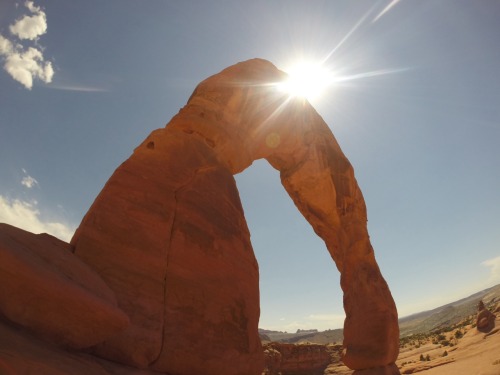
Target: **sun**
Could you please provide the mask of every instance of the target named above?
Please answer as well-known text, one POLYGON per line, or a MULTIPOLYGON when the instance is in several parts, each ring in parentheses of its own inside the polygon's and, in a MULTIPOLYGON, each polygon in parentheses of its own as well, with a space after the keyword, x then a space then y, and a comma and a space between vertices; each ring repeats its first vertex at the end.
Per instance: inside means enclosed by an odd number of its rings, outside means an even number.
POLYGON ((300 97, 309 100, 315 99, 322 95, 326 90, 335 80, 334 73, 330 70, 320 63, 302 61, 294 64, 284 70, 288 75, 288 79, 282 82, 278 86, 279 90, 287 93, 293 97, 300 97))

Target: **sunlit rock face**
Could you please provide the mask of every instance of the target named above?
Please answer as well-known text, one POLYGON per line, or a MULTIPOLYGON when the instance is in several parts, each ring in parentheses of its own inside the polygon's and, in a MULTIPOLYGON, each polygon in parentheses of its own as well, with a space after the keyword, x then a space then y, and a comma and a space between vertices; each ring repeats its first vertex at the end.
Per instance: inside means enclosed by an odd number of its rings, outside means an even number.
POLYGON ((351 167, 326 123, 305 100, 291 98, 271 85, 284 79, 286 75, 265 60, 254 59, 230 67, 200 83, 187 103, 165 128, 154 131, 113 174, 86 215, 71 242, 78 257, 95 269, 116 294, 120 308, 127 313, 131 322, 129 327, 95 347, 95 354, 120 362, 175 374, 260 374, 263 368, 263 354, 258 334, 259 304, 258 266, 252 250, 249 233, 233 175, 244 170, 255 160, 264 158, 280 172, 283 185, 297 207, 325 243, 340 272, 346 313, 344 363, 353 369, 364 369, 390 365, 398 355, 398 329, 396 308, 389 290, 377 266, 367 232, 365 204, 351 167))

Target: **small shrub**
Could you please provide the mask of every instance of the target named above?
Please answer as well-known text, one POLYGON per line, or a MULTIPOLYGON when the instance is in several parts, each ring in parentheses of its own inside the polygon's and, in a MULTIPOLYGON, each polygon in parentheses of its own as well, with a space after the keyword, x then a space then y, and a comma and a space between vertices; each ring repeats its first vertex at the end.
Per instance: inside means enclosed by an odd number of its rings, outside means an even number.
POLYGON ((426 361, 430 361, 431 359, 428 353, 425 359, 426 361))
POLYGON ((445 352, 442 354, 442 357, 444 357, 448 356, 448 352, 447 351, 443 351, 445 352))
POLYGON ((450 344, 450 342, 448 340, 444 340, 439 343, 443 346, 449 346, 450 344))
POLYGON ((458 339, 462 338, 463 336, 463 334, 461 330, 457 330, 455 333, 455 338, 458 339))
POLYGON ((420 356, 420 361, 425 361, 425 359, 422 353, 420 356))

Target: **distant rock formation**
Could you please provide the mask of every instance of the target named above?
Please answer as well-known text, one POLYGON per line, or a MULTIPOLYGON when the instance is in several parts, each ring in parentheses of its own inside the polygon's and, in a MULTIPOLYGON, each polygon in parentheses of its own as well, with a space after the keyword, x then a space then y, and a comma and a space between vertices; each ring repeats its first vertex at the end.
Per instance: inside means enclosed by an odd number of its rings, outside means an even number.
POLYGON ((487 332, 491 331, 494 327, 496 316, 491 312, 487 309, 482 300, 478 304, 478 309, 476 321, 477 330, 483 332, 487 332))
POLYGON ((331 354, 326 345, 312 344, 299 344, 301 345, 278 343, 275 342, 264 345, 265 369, 264 374, 269 375, 323 375, 324 371, 331 362, 331 354))
POLYGON ((272 86, 287 76, 265 60, 254 59, 230 67, 200 83, 187 103, 165 128, 154 131, 113 174, 87 213, 69 245, 48 237, 16 233, 13 240, 7 227, 0 262, 4 287, 0 289, 0 315, 57 344, 78 348, 90 347, 87 352, 118 363, 165 373, 181 375, 258 375, 264 367, 264 357, 258 333, 259 307, 258 268, 233 175, 242 171, 258 159, 264 158, 280 172, 283 185, 299 210, 322 239, 340 272, 346 316, 344 328, 344 364, 355 370, 373 369, 372 373, 389 374, 398 355, 399 335, 396 308, 388 287, 378 268, 368 236, 365 204, 352 168, 325 122, 306 101, 289 97, 272 86))

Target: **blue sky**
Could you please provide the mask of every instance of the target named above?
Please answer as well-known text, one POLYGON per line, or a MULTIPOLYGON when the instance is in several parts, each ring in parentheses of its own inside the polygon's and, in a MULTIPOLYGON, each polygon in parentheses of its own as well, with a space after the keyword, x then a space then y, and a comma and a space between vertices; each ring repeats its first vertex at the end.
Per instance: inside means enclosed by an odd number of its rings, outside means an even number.
MULTIPOLYGON (((428 309, 500 282, 500 51, 499 2, 492 0, 308 1, 198 1, 136 0, 70 2, 50 0, 30 2, 0 1, 0 220, 37 232, 49 232, 67 240, 115 168, 130 155, 133 149, 154 129, 164 126, 182 107, 199 81, 237 62, 256 57, 266 58, 283 70, 300 59, 319 60, 338 77, 343 77, 312 103, 330 127, 353 166, 367 204, 370 235, 380 267, 392 291, 401 316, 428 309)), ((298 328, 336 328, 342 326, 343 312, 338 273, 323 244, 300 215, 280 184, 278 173, 263 161, 259 161, 236 177, 261 272, 261 324, 263 328, 294 331, 298 328)))

